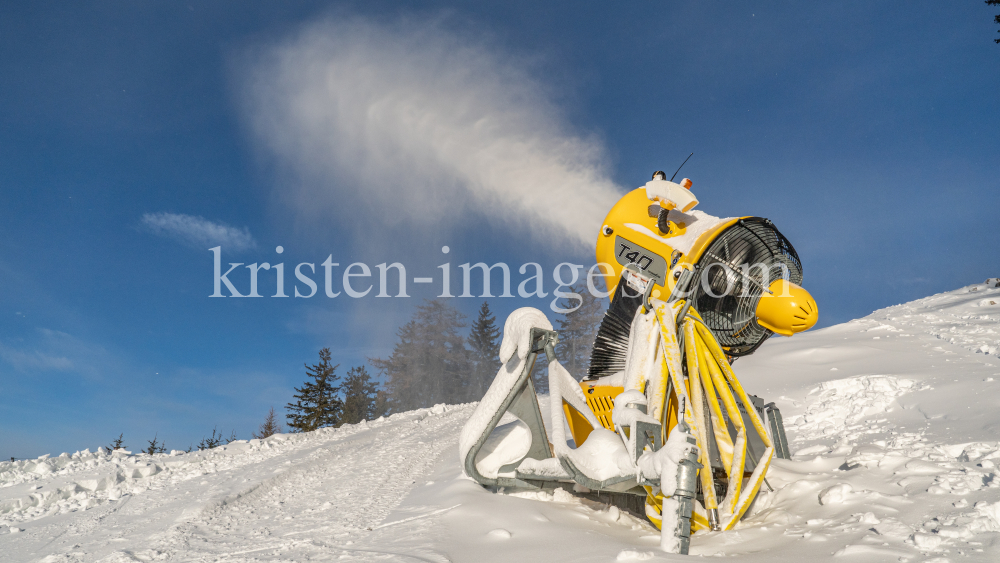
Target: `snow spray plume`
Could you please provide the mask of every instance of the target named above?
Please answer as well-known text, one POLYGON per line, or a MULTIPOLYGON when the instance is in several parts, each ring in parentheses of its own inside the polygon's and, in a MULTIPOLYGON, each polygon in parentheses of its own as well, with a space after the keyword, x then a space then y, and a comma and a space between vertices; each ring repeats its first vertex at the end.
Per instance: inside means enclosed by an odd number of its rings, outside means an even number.
POLYGON ((293 173, 294 185, 281 195, 300 218, 328 221, 332 212, 356 225, 395 224, 436 230, 459 226, 460 216, 478 209, 473 216, 528 229, 533 236, 566 241, 580 250, 591 248, 604 216, 623 191, 602 174, 603 149, 599 143, 573 134, 538 82, 494 49, 445 29, 440 22, 408 21, 387 25, 359 19, 321 21, 258 54, 249 81, 247 107, 253 129, 284 170, 293 173))

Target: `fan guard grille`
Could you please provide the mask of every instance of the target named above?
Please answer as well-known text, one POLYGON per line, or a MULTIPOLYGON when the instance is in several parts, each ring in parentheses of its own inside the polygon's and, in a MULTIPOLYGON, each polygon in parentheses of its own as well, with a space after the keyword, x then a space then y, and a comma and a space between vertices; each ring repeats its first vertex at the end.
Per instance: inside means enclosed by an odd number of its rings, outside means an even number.
POLYGON ((694 304, 705 323, 712 331, 721 345, 728 348, 729 356, 740 356, 750 354, 773 333, 756 323, 755 311, 760 298, 769 283, 782 278, 800 285, 802 281, 802 268, 800 260, 792 245, 774 226, 771 220, 753 217, 741 220, 718 235, 699 260, 700 272, 694 304))

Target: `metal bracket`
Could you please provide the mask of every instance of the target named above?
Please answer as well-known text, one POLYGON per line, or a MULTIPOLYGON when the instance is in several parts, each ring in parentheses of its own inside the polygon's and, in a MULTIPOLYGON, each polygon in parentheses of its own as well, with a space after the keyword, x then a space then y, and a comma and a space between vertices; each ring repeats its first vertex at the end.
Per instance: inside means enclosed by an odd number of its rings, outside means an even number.
POLYGON ((553 457, 549 444, 531 376, 538 353, 543 351, 549 356, 554 357, 554 347, 558 340, 558 333, 533 327, 529 336, 531 344, 529 353, 525 360, 522 370, 507 396, 503 400, 499 409, 493 414, 489 423, 467 454, 464 463, 466 474, 484 486, 518 486, 532 488, 540 487, 521 480, 502 477, 492 478, 481 475, 476 467, 476 457, 490 435, 506 412, 510 412, 528 426, 531 434, 531 446, 524 458, 504 468, 512 468, 528 457, 541 460, 553 457))
POLYGON ((644 312, 648 312, 651 308, 649 301, 653 288, 656 284, 654 280, 642 274, 639 265, 633 262, 626 265, 624 269, 629 271, 633 275, 642 280, 646 281, 646 285, 643 292, 642 301, 641 301, 644 312))
POLYGON ((643 421, 637 421, 635 427, 630 429, 630 433, 635 435, 635 447, 633 463, 637 464, 639 458, 643 452, 646 445, 650 446, 654 452, 662 448, 662 437, 661 425, 643 421))
POLYGON ((775 448, 775 452, 778 458, 783 459, 791 459, 790 453, 784 428, 782 416, 779 410, 772 401, 764 406, 764 418, 768 424, 768 428, 771 432, 771 440, 775 448))

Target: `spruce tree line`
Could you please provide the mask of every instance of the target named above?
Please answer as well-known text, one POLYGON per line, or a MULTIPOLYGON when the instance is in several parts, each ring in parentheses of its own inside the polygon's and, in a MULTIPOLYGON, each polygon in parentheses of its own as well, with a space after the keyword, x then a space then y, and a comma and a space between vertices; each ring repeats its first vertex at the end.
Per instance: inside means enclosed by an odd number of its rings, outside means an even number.
MULTIPOLYGON (((286 405, 288 427, 291 432, 305 432, 328 427, 338 427, 344 424, 353 424, 366 420, 373 420, 389 412, 389 402, 386 394, 371 377, 364 365, 350 368, 342 383, 336 371, 340 364, 332 364, 332 353, 328 347, 319 351, 319 363, 305 366, 308 379, 302 386, 295 388, 294 401, 286 405)), ((280 431, 274 419, 273 408, 266 421, 259 429, 259 435, 265 437, 280 431)))
MULTIPOLYGON (((294 390, 293 401, 286 405, 286 423, 290 432, 303 432, 372 420, 388 414, 432 406, 438 403, 456 404, 481 400, 501 366, 498 356, 502 332, 487 302, 483 301, 466 337, 461 332, 467 326, 465 316, 445 301, 431 300, 419 305, 412 318, 397 331, 398 340, 388 358, 368 358, 384 379, 384 387, 379 385, 364 365, 349 368, 342 381, 330 348, 320 349, 318 363, 305 365, 307 380, 294 390)), ((556 319, 554 326, 560 335, 555 354, 566 369, 580 380, 587 372, 594 340, 606 306, 605 301, 594 297, 581 285, 572 289, 580 296, 581 302, 565 300, 559 304, 564 309, 576 309, 556 319)), ((272 406, 265 420, 251 437, 261 439, 284 431, 272 406)), ((204 438, 197 446, 198 450, 210 449, 237 439, 234 431, 227 439, 213 427, 211 436, 204 438)), ((534 372, 536 390, 547 393, 546 359, 543 353, 538 358, 534 372)), ((165 445, 155 437, 142 452, 152 454, 166 452, 165 445)), ((121 435, 106 448, 110 451, 127 448, 121 435)))
MULTIPOLYGON (((410 321, 397 331, 397 342, 389 358, 369 358, 371 363, 385 380, 387 399, 393 411, 398 412, 431 406, 437 403, 463 403, 481 400, 501 365, 498 356, 502 331, 487 302, 483 302, 466 338, 460 332, 466 326, 464 315, 444 301, 432 300, 419 306, 410 321)), ((583 302, 566 299, 561 305, 564 309, 576 309, 557 318, 554 327, 560 335, 555 355, 571 374, 580 379, 586 376, 595 337, 606 308, 606 301, 591 295, 584 285, 573 288, 583 302)), ((545 355, 539 355, 534 372, 536 389, 543 393, 548 391, 545 355)))
MULTIPOLYGON (((217 432, 217 427, 213 428, 211 436, 203 438, 197 447, 198 451, 214 448, 224 444, 228 444, 237 440, 235 429, 227 439, 223 434, 217 432)), ((147 440, 147 446, 139 451, 142 453, 150 455, 159 454, 163 454, 167 452, 165 442, 158 440, 158 432, 152 440, 147 440)), ((108 452, 113 452, 117 450, 127 451, 128 446, 124 443, 123 432, 105 448, 108 452)), ((191 445, 185 451, 189 453, 195 450, 195 446, 191 445)), ((274 414, 272 407, 271 412, 272 418, 274 414)), ((259 438, 255 433, 254 438, 259 438)))

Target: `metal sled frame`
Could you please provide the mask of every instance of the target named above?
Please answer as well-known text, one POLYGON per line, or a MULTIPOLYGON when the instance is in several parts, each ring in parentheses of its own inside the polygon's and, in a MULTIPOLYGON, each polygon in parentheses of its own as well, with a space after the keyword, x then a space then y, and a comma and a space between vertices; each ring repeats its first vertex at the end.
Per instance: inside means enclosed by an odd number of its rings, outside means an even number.
POLYGON ((524 366, 510 393, 504 399, 500 407, 492 416, 491 420, 468 453, 464 461, 465 473, 486 487, 507 487, 536 489, 547 488, 545 480, 535 479, 523 479, 500 476, 494 479, 481 475, 476 466, 476 457, 490 435, 506 412, 510 412, 528 426, 531 436, 531 446, 524 458, 501 469, 501 473, 508 472, 516 467, 523 459, 530 458, 541 460, 554 457, 549 444, 531 376, 538 353, 544 352, 549 361, 556 361, 554 347, 558 340, 557 332, 532 327, 530 335, 531 348, 525 360, 524 366))
MULTIPOLYGON (((509 488, 535 490, 578 484, 596 493, 647 496, 647 487, 659 486, 657 480, 645 476, 637 481, 636 476, 620 476, 600 481, 590 478, 575 466, 572 459, 559 456, 558 461, 564 475, 542 475, 517 470, 525 459, 546 460, 556 458, 547 434, 531 376, 539 353, 545 353, 550 365, 557 363, 554 348, 558 340, 557 332, 536 327, 530 329, 528 354, 517 378, 468 451, 463 462, 466 474, 481 484, 492 489, 509 488), (510 412, 528 427, 531 439, 530 447, 522 457, 500 468, 495 479, 482 475, 476 466, 476 458, 504 415, 510 412)), ((755 425, 746 409, 740 408, 742 426, 757 432, 747 432, 747 438, 758 435, 764 459, 754 456, 754 447, 747 443, 745 449, 747 459, 740 463, 737 480, 743 480, 744 469, 752 471, 762 462, 766 465, 772 454, 779 458, 789 458, 780 411, 771 403, 765 405, 759 398, 745 395, 741 390, 734 406, 745 406, 759 418, 755 425)), ((628 429, 635 446, 631 453, 638 458, 647 443, 654 452, 662 445, 660 426, 638 421, 637 427, 628 429)), ((699 438, 704 464, 722 468, 714 443, 707 435, 699 438)), ((699 395, 696 409, 705 401, 704 413, 696 417, 702 427, 697 430, 714 434, 706 397, 699 395)), ((681 349, 695 347, 693 324, 681 340, 681 349)), ((699 472, 704 490, 715 490, 711 472, 699 472)), ((740 507, 729 521, 727 528, 740 518, 748 505, 748 499, 741 499, 740 507)), ((710 524, 713 529, 719 529, 718 517, 712 514, 710 520, 699 525, 710 524)), ((689 375, 701 371, 695 364, 685 365, 689 375)), ((715 494, 705 500, 716 514, 715 494)), ((676 382, 670 377, 667 394, 676 382)), ((689 307, 683 307, 682 315, 689 311, 689 307)), ((750 496, 757 495, 755 486, 750 496)), ((580 408, 566 403, 572 409, 580 408)))
MULTIPOLYGON (((597 481, 585 475, 568 459, 559 459, 560 465, 571 479, 534 475, 523 475, 516 471, 517 466, 527 458, 542 460, 555 458, 545 428, 531 375, 538 355, 544 352, 550 363, 558 362, 553 349, 558 341, 558 332, 532 327, 530 335, 530 350, 517 380, 467 454, 463 462, 466 474, 484 486, 494 488, 552 489, 567 484, 571 485, 578 484, 596 492, 623 493, 645 496, 646 492, 636 481, 635 476, 626 476, 597 481), (511 413, 528 426, 531 437, 531 446, 524 457, 501 468, 496 478, 487 477, 481 474, 476 466, 476 457, 506 412, 511 413), (514 477, 504 476, 513 473, 514 477)), ((635 431, 639 437, 655 436, 657 450, 660 445, 660 428, 646 428, 651 425, 640 423, 635 431)))

